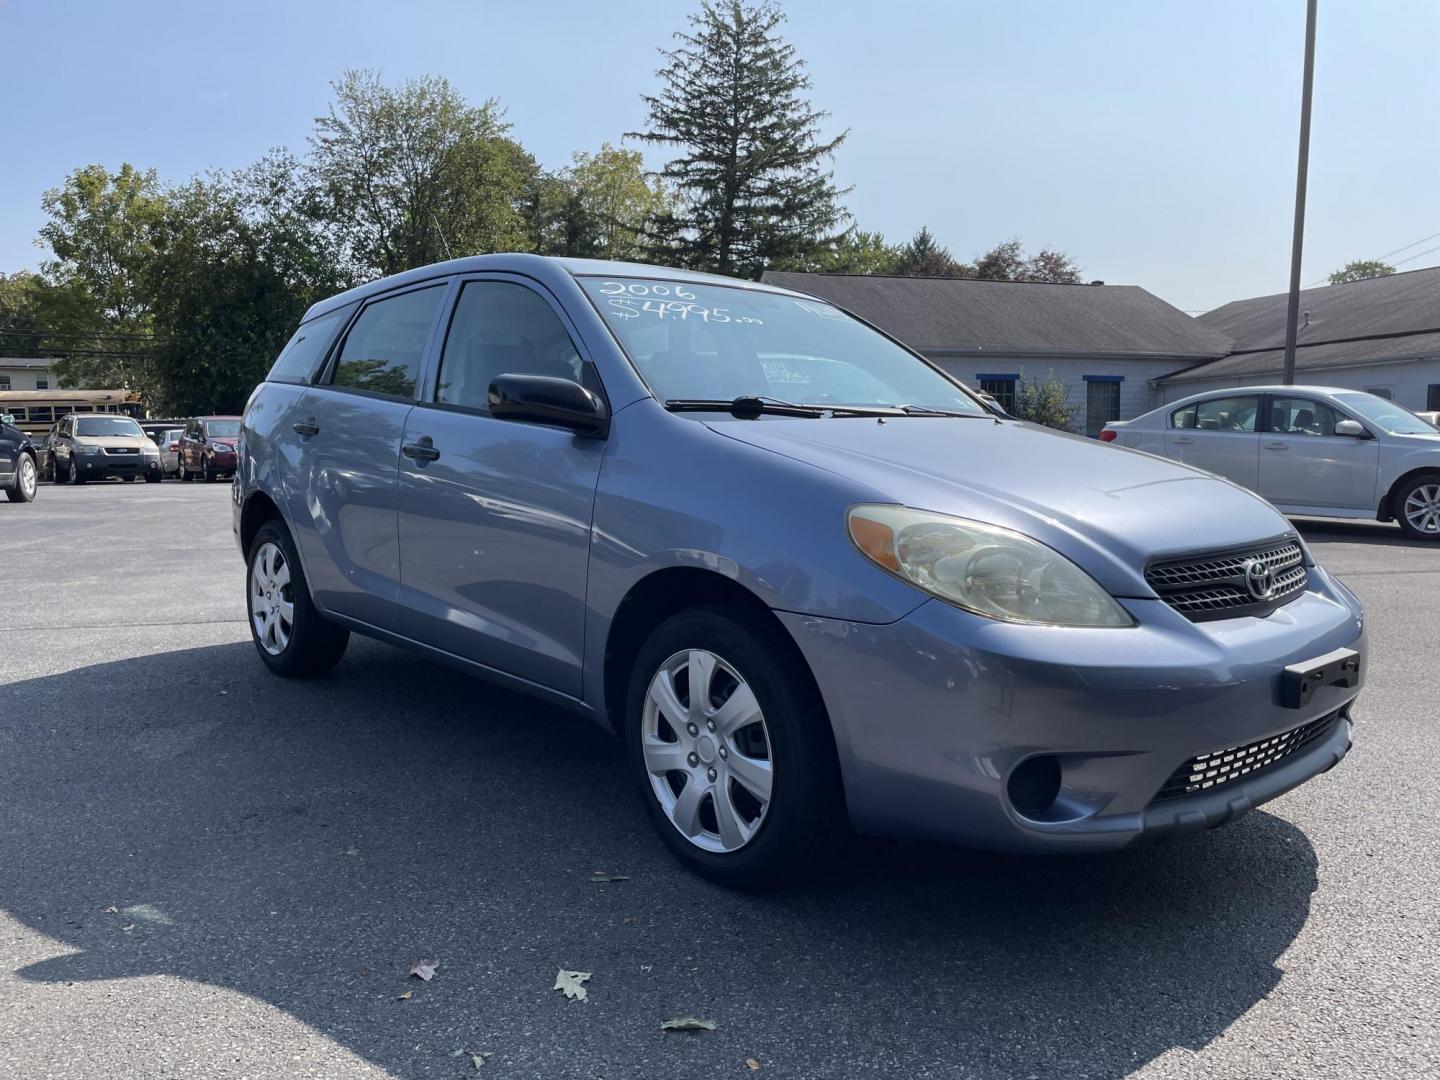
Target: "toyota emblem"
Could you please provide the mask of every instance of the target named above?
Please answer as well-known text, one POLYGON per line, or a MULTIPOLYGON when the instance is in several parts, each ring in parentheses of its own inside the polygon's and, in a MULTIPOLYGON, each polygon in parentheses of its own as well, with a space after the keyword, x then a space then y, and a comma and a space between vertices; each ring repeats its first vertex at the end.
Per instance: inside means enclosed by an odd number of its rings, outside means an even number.
POLYGON ((1273 571, 1267 563, 1259 559, 1252 558, 1246 560, 1243 567, 1246 587, 1255 600, 1262 601, 1270 599, 1274 592, 1275 587, 1273 571))

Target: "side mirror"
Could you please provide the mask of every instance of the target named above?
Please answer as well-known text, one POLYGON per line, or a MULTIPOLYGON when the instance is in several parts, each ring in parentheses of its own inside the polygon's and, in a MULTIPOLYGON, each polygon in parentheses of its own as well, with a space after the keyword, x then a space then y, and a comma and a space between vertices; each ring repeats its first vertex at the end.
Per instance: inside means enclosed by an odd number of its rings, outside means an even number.
POLYGON ((489 411, 495 418, 538 422, 561 426, 588 437, 604 438, 608 433, 609 415, 607 406, 602 399, 573 380, 558 377, 518 374, 501 374, 490 383, 488 394, 489 411))
POLYGON ((0 415, 0 423, 13 426, 15 419, 12 414, 0 415))
POLYGON ((1334 435, 1363 439, 1367 439, 1371 437, 1370 433, 1357 421, 1350 419, 1342 419, 1335 424, 1334 435))

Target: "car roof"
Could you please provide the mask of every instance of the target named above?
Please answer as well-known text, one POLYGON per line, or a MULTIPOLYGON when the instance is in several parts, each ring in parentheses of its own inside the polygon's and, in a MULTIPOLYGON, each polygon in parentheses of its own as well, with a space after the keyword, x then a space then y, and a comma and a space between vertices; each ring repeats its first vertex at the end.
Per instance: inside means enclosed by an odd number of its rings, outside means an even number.
POLYGON ((1289 385, 1273 384, 1269 385, 1247 385, 1197 392, 1184 399, 1208 397, 1214 395, 1226 396, 1231 395, 1265 393, 1318 393, 1322 394, 1359 393, 1365 392, 1353 388, 1300 384, 1289 385))
POLYGON ((302 323, 340 307, 392 289, 457 274, 480 272, 512 272, 532 277, 546 284, 555 284, 563 277, 587 276, 644 277, 739 288, 766 293, 803 297, 809 294, 748 280, 684 269, 624 261, 543 256, 525 253, 499 253, 466 257, 430 264, 375 280, 317 302, 305 313, 302 323))

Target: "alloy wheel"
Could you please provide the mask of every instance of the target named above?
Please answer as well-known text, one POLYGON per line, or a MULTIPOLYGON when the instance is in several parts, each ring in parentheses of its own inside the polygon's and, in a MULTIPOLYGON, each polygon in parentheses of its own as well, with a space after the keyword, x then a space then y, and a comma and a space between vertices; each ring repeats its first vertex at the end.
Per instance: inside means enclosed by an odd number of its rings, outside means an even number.
POLYGON ((18 478, 19 490, 23 498, 28 501, 34 498, 37 484, 37 476, 35 466, 29 455, 21 454, 18 468, 19 472, 18 478))
POLYGON ((294 607, 291 586, 290 568, 283 552, 275 543, 267 542, 258 548, 251 565, 250 603, 252 626, 257 640, 269 655, 278 656, 287 648, 293 631, 294 607))
POLYGON ((642 753, 655 798, 671 823, 690 843, 703 850, 723 854, 740 850, 754 838, 765 818, 774 791, 770 735, 754 691, 735 668, 714 653, 699 648, 674 653, 660 667, 649 684, 641 717, 642 753))
POLYGON ((1440 484, 1424 484, 1411 491, 1404 504, 1403 513, 1406 520, 1416 532, 1433 534, 1440 533, 1440 484))

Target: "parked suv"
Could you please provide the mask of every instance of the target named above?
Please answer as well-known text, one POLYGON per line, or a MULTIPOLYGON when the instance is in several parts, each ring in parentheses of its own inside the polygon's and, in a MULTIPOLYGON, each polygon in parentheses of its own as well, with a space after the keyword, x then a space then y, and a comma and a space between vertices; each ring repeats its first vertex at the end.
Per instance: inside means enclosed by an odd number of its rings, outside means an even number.
POLYGON ((236 416, 206 416, 191 419, 180 434, 177 447, 177 478, 183 480, 202 478, 207 482, 212 482, 224 476, 233 476, 236 465, 235 447, 239 434, 241 418, 236 416))
POLYGON ((1110 422, 1101 433, 1102 440, 1164 456, 1212 471, 1257 492, 1286 514, 1398 522, 1404 532, 1417 539, 1440 540, 1440 431, 1416 414, 1390 400, 1361 391, 1318 386, 1253 386, 1206 392, 1176 401, 1129 421, 1110 422))
POLYGON ((8 415, 0 417, 0 489, 4 490, 8 500, 12 502, 31 502, 35 497, 39 472, 36 449, 28 436, 12 422, 12 417, 8 415))
POLYGON ((51 448, 52 469, 55 477, 73 485, 114 476, 129 483, 142 476, 148 482, 159 482, 162 478, 158 449, 144 433, 137 422, 128 416, 104 413, 79 413, 65 416, 58 424, 51 448))
POLYGON ((768 886, 830 854, 851 828, 1031 851, 1097 851, 1226 822, 1338 763, 1351 744, 1351 712, 1366 664, 1361 606, 1318 564, 1288 522, 1263 500, 1201 470, 1000 417, 926 359, 827 302, 778 288, 651 266, 513 255, 468 258, 410 271, 315 304, 249 401, 239 441, 233 524, 245 559, 248 615, 258 656, 277 675, 311 675, 335 666, 353 631, 406 647, 591 717, 624 739, 627 766, 663 842, 692 869, 729 885, 768 886))

